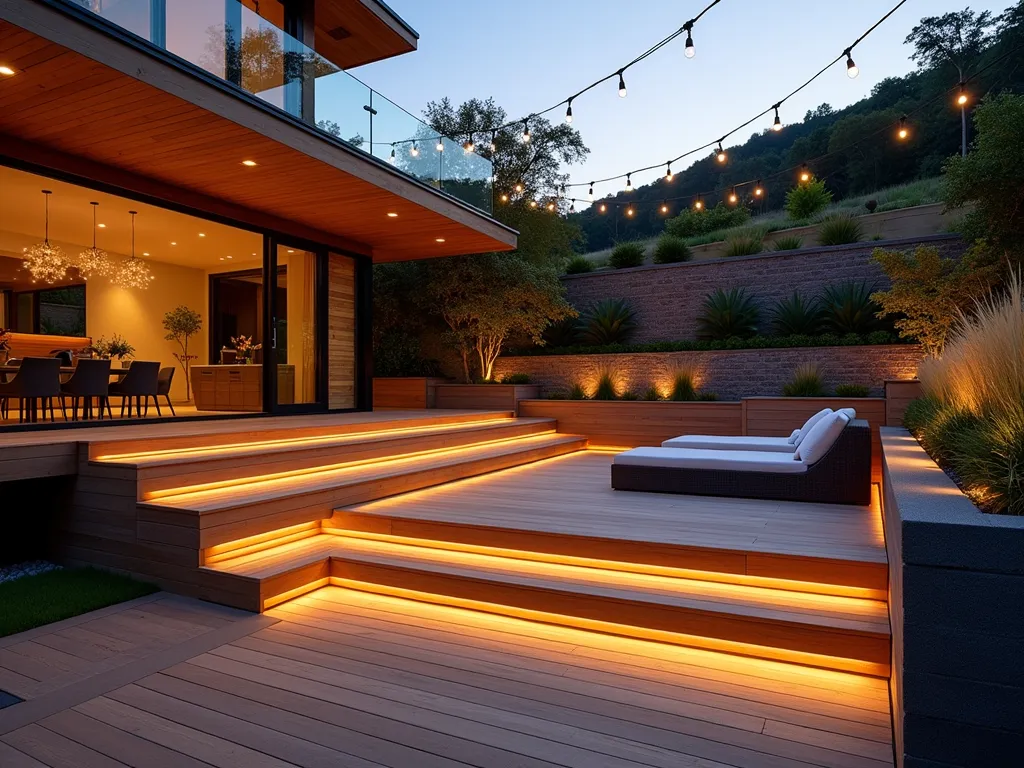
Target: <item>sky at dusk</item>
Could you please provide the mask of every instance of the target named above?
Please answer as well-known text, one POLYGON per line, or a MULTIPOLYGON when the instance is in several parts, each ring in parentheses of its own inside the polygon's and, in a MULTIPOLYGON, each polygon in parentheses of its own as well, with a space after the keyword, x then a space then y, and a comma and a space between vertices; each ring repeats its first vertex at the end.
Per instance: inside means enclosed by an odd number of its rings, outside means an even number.
MULTIPOLYGON (((777 0, 723 0, 694 27, 696 58, 684 58, 682 37, 626 72, 628 97, 620 100, 613 80, 574 101, 574 123, 592 153, 584 165, 570 168, 571 181, 583 183, 657 163, 711 141, 773 104, 836 56, 895 5, 897 0, 777 0)), ((448 97, 457 104, 470 97, 492 97, 514 118, 547 108, 625 63, 680 26, 707 4, 705 0, 618 0, 522 0, 500 3, 459 3, 448 0, 388 0, 391 7, 420 33, 419 51, 352 71, 358 78, 418 116, 428 101, 448 97)), ((969 0, 910 0, 853 51, 861 75, 850 81, 841 63, 782 107, 782 122, 793 122, 824 101, 839 109, 868 95, 877 82, 889 75, 903 75, 915 68, 903 39, 921 17, 962 9, 969 0)), ((1011 0, 973 0, 969 7, 1000 13, 1011 0)), ((733 136, 725 144, 742 142, 771 123, 769 117, 733 136)), ((662 173, 655 171, 633 177, 634 184, 648 183, 662 173)), ((621 182, 597 187, 598 196, 614 191, 621 182)), ((564 120, 564 106, 549 115, 552 120, 564 120)))

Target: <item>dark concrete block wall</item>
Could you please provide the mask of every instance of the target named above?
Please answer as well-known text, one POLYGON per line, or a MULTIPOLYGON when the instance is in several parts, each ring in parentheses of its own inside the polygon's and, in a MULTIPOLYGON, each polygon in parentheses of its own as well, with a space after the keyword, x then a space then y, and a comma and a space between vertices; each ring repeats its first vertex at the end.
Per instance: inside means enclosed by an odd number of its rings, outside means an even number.
POLYGON ((929 235, 906 239, 860 243, 851 245, 808 248, 795 251, 607 271, 563 277, 568 299, 576 308, 583 309, 602 298, 626 298, 637 311, 639 327, 634 342, 677 341, 695 338, 703 298, 717 289, 746 288, 766 310, 776 302, 798 290, 807 298, 818 295, 825 285, 850 281, 866 281, 881 290, 887 287, 889 281, 871 255, 877 247, 912 251, 919 245, 937 246, 944 255, 960 257, 967 246, 957 235, 929 235))
POLYGON ((882 433, 884 469, 883 508, 890 569, 890 615, 893 637, 893 676, 891 681, 897 756, 905 768, 948 768, 952 766, 995 768, 1024 765, 1024 518, 990 515, 980 512, 932 461, 905 429, 883 428, 882 433))

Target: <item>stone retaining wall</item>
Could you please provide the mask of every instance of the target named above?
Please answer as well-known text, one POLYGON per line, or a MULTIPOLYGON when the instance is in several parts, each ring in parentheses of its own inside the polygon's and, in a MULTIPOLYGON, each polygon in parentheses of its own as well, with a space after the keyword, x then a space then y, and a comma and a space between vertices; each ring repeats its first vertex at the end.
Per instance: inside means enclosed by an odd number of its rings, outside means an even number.
POLYGON ((696 338, 698 318, 704 298, 717 289, 746 288, 766 310, 776 302, 798 290, 806 297, 817 296, 827 284, 865 280, 883 290, 889 283, 871 255, 876 247, 912 250, 919 245, 935 245, 946 256, 960 256, 967 247, 956 235, 932 235, 899 240, 879 241, 840 246, 808 248, 795 251, 669 265, 647 266, 563 277, 569 301, 577 308, 584 309, 597 300, 608 298, 626 298, 637 311, 639 328, 633 342, 675 341, 696 338))
POLYGON ((497 378, 514 373, 528 373, 533 383, 543 385, 547 391, 568 389, 573 383, 580 383, 591 392, 603 370, 608 370, 615 375, 621 388, 642 392, 651 384, 667 392, 676 369, 693 367, 697 371, 701 388, 715 392, 721 399, 732 400, 747 397, 779 395, 799 364, 818 363, 829 390, 840 384, 861 384, 869 387, 873 396, 884 395, 884 381, 913 379, 923 355, 921 348, 915 345, 878 345, 688 352, 502 357, 497 361, 495 372, 497 378))

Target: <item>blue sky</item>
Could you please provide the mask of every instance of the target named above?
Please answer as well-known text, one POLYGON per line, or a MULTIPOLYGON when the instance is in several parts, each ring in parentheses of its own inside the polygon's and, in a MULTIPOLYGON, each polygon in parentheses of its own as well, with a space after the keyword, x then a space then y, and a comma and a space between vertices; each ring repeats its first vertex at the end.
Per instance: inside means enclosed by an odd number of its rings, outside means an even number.
MULTIPOLYGON (((722 0, 694 29, 697 57, 684 59, 682 37, 625 73, 629 96, 619 100, 613 80, 574 102, 575 123, 592 153, 585 165, 570 168, 573 182, 586 182, 659 162, 712 140, 774 103, 831 60, 894 5, 896 0, 780 0, 722 0)), ((470 97, 492 96, 514 117, 543 109, 620 66, 675 29, 706 4, 705 0, 637 0, 627 3, 604 0, 522 0, 488 3, 426 2, 422 0, 389 0, 389 4, 421 34, 419 51, 352 71, 355 76, 417 115, 429 100, 449 96, 456 104, 470 97)), ((850 81, 841 63, 783 107, 783 122, 799 121, 806 111, 826 101, 839 109, 865 96, 880 79, 914 70, 904 38, 921 17, 964 8, 969 0, 911 0, 854 50, 861 76, 850 81)), ((1001 12, 1012 0, 972 0, 971 8, 1001 12)), ((738 144, 771 122, 768 117, 731 138, 738 144)), ((634 176, 634 184, 647 183, 660 173, 634 176)), ((616 188, 610 184, 596 190, 599 196, 616 188)), ((564 106, 549 117, 564 119, 564 106)))

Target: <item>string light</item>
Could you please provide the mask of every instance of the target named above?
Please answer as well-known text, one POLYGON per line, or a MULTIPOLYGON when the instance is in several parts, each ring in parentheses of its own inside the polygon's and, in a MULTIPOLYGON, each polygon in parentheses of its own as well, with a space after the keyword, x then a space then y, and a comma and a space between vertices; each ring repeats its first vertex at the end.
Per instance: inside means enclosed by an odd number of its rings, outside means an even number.
POLYGON ((522 193, 524 189, 524 185, 520 182, 515 184, 514 189, 516 193, 522 193))
POLYGON ((565 120, 567 124, 571 124, 573 121, 572 102, 571 98, 568 103, 566 113, 565 120))
POLYGON ((418 143, 414 141, 411 149, 410 150, 410 155, 413 157, 419 157, 420 151, 418 147, 418 143))
POLYGON ((51 284, 63 279, 67 273, 68 263, 64 251, 60 246, 50 243, 48 236, 48 200, 53 191, 47 190, 42 190, 44 197, 45 222, 44 227, 44 240, 27 249, 26 266, 32 277, 32 282, 42 281, 51 284))
POLYGON ((805 162, 801 166, 799 178, 802 183, 806 183, 810 181, 811 177, 811 173, 809 168, 805 162))
POLYGON ((633 217, 634 215, 634 210, 632 206, 628 206, 630 207, 627 207, 625 213, 627 217, 633 217))
POLYGON ((500 197, 501 202, 506 203, 510 200, 508 195, 503 193, 500 197))
POLYGON ((556 207, 555 203, 552 201, 547 204, 547 207, 548 211, 554 211, 556 207))
POLYGON ((440 153, 444 152, 445 146, 444 148, 443 137, 439 136, 437 142, 436 147, 436 151, 440 153))
POLYGON ((666 164, 666 173, 664 178, 667 183, 671 183, 674 178, 671 167, 671 161, 666 164))
POLYGON ((396 163, 396 150, 394 142, 391 146, 391 151, 389 159, 390 164, 395 165, 396 163))
POLYGON ((607 206, 605 203, 601 203, 599 207, 599 212, 604 214, 607 210, 607 206))
POLYGON ((531 135, 528 121, 523 120, 523 125, 524 129, 522 134, 521 139, 523 143, 529 143, 531 140, 531 135))
POLYGON ((847 76, 851 79, 855 79, 859 74, 859 67, 857 66, 852 58, 852 48, 847 48, 844 52, 844 54, 847 58, 846 64, 847 70, 847 76))
POLYGON ((571 214, 576 212, 575 205, 575 199, 573 199, 572 198, 570 207, 569 212, 571 214))
POLYGON ((694 202, 694 210, 700 211, 704 208, 704 204, 702 199, 700 195, 697 195, 694 202))
POLYGON ((594 197, 594 186, 592 181, 590 185, 588 192, 588 200, 593 203, 594 197))
POLYGON ((530 207, 533 208, 537 208, 539 203, 535 200, 531 200, 530 203, 530 207))
POLYGON ((775 114, 772 129, 774 132, 778 132, 782 131, 783 127, 780 117, 779 111, 780 103, 773 106, 775 114))
POLYGON ((471 135, 463 145, 463 149, 467 154, 475 152, 475 145, 472 139, 471 135))
POLYGON ((143 290, 149 287, 154 278, 148 265, 143 261, 135 256, 135 221, 136 211, 129 211, 132 218, 131 256, 128 260, 124 261, 112 279, 113 283, 124 288, 132 288, 143 290))
POLYGON ((965 83, 961 82, 959 85, 959 89, 957 99, 957 104, 962 107, 968 103, 969 99, 966 89, 965 83))
POLYGON ((729 203, 735 205, 738 201, 738 196, 736 192, 735 188, 732 188, 727 198, 729 203))
POLYGON ((625 192, 629 193, 633 192, 634 188, 631 182, 631 173, 627 173, 627 177, 625 189, 625 192))
POLYGON ((93 218, 94 222, 92 247, 81 252, 76 265, 83 278, 87 280, 92 277, 108 277, 114 272, 114 265, 106 252, 97 247, 96 234, 97 226, 96 222, 98 202, 89 203, 93 208, 93 218))
POLYGON ((667 214, 669 210, 667 203, 663 201, 661 204, 660 208, 660 212, 663 214, 667 214))
POLYGON ((618 89, 618 94, 620 98, 627 98, 627 90, 623 75, 623 71, 621 69, 618 73, 619 78, 618 89))
POLYGON ((496 144, 496 132, 492 130, 491 133, 491 137, 489 145, 489 148, 492 153, 496 152, 497 149, 496 144))
POLYGON ((723 164, 727 161, 728 157, 722 145, 722 140, 720 140, 718 144, 718 150, 717 148, 716 158, 718 162, 723 164))
POLYGON ((909 135, 909 131, 907 125, 907 117, 908 116, 904 115, 900 117, 898 130, 897 135, 900 140, 906 140, 909 135))
POLYGON ((693 21, 688 21, 683 28, 687 34, 685 45, 684 54, 686 58, 690 59, 694 58, 696 52, 692 36, 693 21))
POLYGON ((758 180, 753 191, 754 197, 762 197, 764 193, 764 190, 761 184, 761 180, 758 180))

